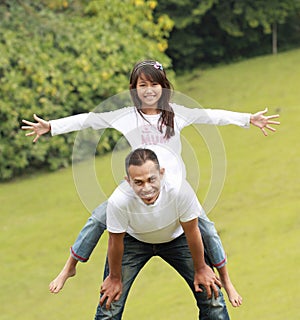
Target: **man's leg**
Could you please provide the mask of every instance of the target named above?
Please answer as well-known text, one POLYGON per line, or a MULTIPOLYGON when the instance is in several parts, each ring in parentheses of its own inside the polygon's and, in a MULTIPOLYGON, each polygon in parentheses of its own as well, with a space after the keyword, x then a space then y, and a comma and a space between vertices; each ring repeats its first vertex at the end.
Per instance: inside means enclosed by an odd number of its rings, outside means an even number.
POLYGON ((203 287, 203 292, 195 292, 194 287, 194 269, 193 262, 187 242, 186 237, 183 235, 178 238, 168 243, 164 244, 160 244, 158 248, 158 255, 164 259, 168 263, 183 277, 189 286, 193 293, 196 300, 199 311, 199 319, 204 320, 229 320, 229 317, 224 298, 220 289, 218 298, 213 297, 209 299, 207 297, 207 293, 203 287))
POLYGON ((76 266, 79 260, 81 262, 86 262, 89 258, 93 250, 97 244, 102 234, 106 228, 106 212, 107 202, 104 202, 96 208, 92 214, 87 221, 85 225, 80 232, 74 244, 70 250, 70 255, 65 265, 61 271, 55 279, 50 283, 49 288, 50 292, 54 293, 58 293, 63 287, 65 283, 69 277, 75 276, 76 272, 76 266))
MULTIPOLYGON (((98 305, 95 316, 95 320, 119 320, 122 318, 122 314, 124 310, 126 300, 128 296, 131 287, 135 279, 139 272, 150 258, 153 256, 153 245, 141 242, 130 236, 126 233, 124 240, 124 251, 122 263, 122 281, 123 287, 122 294, 119 300, 112 303, 110 308, 108 311, 105 307, 105 301, 102 306, 98 305)), ((109 267, 106 259, 106 263, 104 273, 104 279, 108 276, 109 272, 109 267)))

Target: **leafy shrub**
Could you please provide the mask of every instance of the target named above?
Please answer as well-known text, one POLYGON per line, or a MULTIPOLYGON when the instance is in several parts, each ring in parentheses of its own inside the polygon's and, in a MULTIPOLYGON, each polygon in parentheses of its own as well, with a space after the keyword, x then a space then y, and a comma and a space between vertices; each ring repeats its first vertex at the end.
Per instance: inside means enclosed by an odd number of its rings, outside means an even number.
MULTIPOLYGON (((75 133, 53 138, 43 136, 37 145, 32 145, 32 139, 28 138, 20 128, 21 119, 32 119, 33 112, 45 119, 54 119, 85 112, 91 111, 105 99, 128 88, 129 75, 134 63, 145 58, 152 58, 162 61, 167 67, 171 62, 164 53, 167 47, 167 37, 173 25, 165 15, 155 21, 152 14, 156 4, 155 1, 121 1, 114 0, 92 1, 44 1, 37 3, 33 1, 12 1, 0 2, 0 97, 1 101, 0 114, 0 180, 6 180, 32 169, 43 168, 53 170, 70 165, 75 133)), ((119 136, 108 131, 110 135, 104 148, 99 148, 98 152, 106 152, 119 136)))

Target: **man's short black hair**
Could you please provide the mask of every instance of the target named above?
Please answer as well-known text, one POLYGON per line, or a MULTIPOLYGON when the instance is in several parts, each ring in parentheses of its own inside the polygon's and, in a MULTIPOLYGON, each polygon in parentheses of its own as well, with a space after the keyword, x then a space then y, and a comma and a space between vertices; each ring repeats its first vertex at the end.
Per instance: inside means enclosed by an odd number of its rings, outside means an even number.
POLYGON ((127 176, 129 177, 128 170, 128 168, 132 165, 137 166, 141 166, 148 161, 152 161, 157 167, 158 170, 160 170, 160 167, 158 159, 156 155, 152 150, 143 148, 138 148, 130 153, 126 158, 125 163, 125 168, 127 176))

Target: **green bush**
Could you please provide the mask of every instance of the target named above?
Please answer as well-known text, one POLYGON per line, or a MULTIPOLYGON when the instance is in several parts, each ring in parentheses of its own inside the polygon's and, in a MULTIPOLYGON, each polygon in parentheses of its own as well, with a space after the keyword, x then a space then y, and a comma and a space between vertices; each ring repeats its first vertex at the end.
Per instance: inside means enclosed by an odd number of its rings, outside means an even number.
MULTIPOLYGON (((53 119, 80 113, 91 111, 105 99, 128 88, 129 75, 134 63, 145 58, 152 58, 162 61, 166 66, 170 65, 170 60, 164 53, 167 47, 167 38, 173 24, 165 15, 155 21, 152 14, 156 4, 156 1, 130 1, 104 0, 102 1, 45 1, 37 4, 32 1, 18 1, 0 2, 0 97, 1 101, 0 116, 0 169, 0 180, 6 180, 21 174, 30 169, 45 168, 53 170, 70 164, 74 137, 74 133, 54 138, 45 137, 36 146, 32 146, 32 139, 27 137, 20 127, 21 119, 32 119, 33 112, 45 119, 53 119)), ((103 153, 112 147, 113 141, 118 138, 114 132, 108 140, 110 145, 98 149, 103 153)))

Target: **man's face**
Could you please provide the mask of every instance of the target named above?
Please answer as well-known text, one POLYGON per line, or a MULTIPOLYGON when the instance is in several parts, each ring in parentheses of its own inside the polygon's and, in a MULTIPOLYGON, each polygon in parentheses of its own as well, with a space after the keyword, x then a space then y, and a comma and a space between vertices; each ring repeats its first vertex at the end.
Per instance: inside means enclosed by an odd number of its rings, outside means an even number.
POLYGON ((161 182, 164 172, 163 168, 159 170, 154 162, 150 160, 146 162, 141 166, 135 166, 133 165, 129 166, 128 171, 129 177, 124 177, 128 182, 134 191, 141 199, 146 205, 152 204, 156 201, 158 197, 160 192, 161 182))

